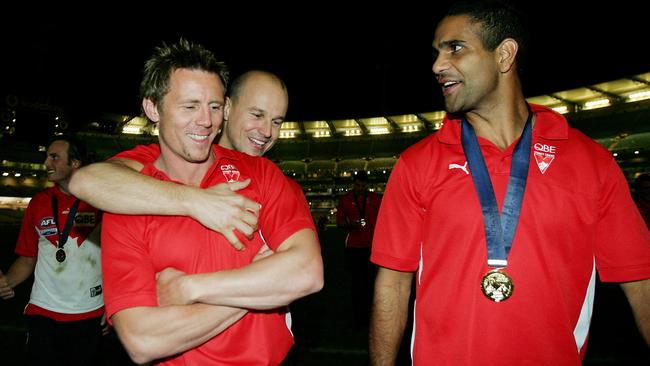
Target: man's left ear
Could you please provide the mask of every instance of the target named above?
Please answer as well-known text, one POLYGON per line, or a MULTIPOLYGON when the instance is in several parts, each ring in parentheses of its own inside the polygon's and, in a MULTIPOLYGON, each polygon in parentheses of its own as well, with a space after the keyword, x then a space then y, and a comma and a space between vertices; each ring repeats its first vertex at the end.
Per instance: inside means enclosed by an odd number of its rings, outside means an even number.
POLYGON ((77 159, 73 159, 71 165, 74 168, 80 168, 81 165, 81 161, 77 159))
POLYGON ((157 106, 151 99, 147 98, 143 98, 142 104, 142 108, 149 120, 153 122, 154 124, 160 121, 159 112, 157 106))
POLYGON ((510 71, 515 63, 518 50, 518 43, 514 39, 510 38, 505 38, 497 48, 498 66, 500 71, 504 73, 510 71))

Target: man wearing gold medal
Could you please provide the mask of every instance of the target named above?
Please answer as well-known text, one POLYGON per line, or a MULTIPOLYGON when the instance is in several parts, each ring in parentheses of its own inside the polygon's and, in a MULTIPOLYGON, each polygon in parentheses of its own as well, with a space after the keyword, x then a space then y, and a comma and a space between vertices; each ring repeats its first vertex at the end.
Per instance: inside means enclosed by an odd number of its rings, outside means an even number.
POLYGON ((444 95, 447 113, 441 130, 404 151, 391 174, 380 211, 371 260, 381 267, 377 275, 369 341, 372 365, 394 365, 407 316, 411 282, 416 277, 415 322, 411 349, 414 365, 461 365, 580 365, 584 356, 593 302, 596 272, 604 282, 621 282, 645 341, 650 339, 650 234, 631 198, 625 178, 609 152, 570 126, 562 116, 545 107, 525 103, 519 75, 520 57, 527 45, 522 22, 516 11, 500 3, 486 1, 455 4, 437 26, 433 42, 436 58, 432 68, 444 95))
POLYGON ((26 322, 28 327, 27 344, 28 365, 87 365, 99 363, 102 337, 102 328, 105 324, 100 256, 99 229, 102 215, 100 211, 69 193, 68 186, 71 175, 87 162, 86 149, 78 139, 68 136, 56 136, 49 145, 44 163, 49 181, 54 183, 54 187, 48 188, 34 196, 25 211, 16 249, 17 258, 5 275, 0 271, 0 298, 7 299, 14 297, 14 288, 34 274, 34 280, 29 302, 25 309, 26 322))

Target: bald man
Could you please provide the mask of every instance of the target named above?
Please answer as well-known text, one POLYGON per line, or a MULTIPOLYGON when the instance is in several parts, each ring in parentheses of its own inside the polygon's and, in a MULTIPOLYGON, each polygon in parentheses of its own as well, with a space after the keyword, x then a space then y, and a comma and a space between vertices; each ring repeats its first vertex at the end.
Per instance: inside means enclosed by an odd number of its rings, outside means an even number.
MULTIPOLYGON (((235 192, 249 185, 249 181, 220 184, 207 189, 179 185, 154 179, 138 173, 147 162, 155 160, 159 155, 159 148, 157 144, 135 147, 139 160, 121 158, 119 154, 107 161, 92 164, 82 168, 71 179, 70 190, 76 196, 105 211, 123 214, 146 214, 190 216, 209 228, 222 234, 238 249, 243 249, 243 245, 236 235, 236 230, 249 238, 257 228, 259 204, 235 192)), ((260 156, 267 152, 276 142, 288 108, 288 93, 284 82, 277 76, 266 71, 254 70, 243 74, 233 81, 224 109, 224 129, 218 139, 218 144, 223 147, 239 151, 254 156, 260 156)), ((297 194, 298 186, 292 183, 297 194)))

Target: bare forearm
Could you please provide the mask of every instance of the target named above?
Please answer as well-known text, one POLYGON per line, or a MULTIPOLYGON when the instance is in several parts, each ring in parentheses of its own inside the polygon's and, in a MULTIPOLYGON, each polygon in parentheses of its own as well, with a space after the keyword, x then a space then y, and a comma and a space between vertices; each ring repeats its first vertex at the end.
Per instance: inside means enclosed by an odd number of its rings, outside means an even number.
POLYGON ((639 331, 650 348, 650 279, 645 280, 625 283, 620 284, 622 287, 630 305, 636 321, 639 331))
POLYGON ((405 327, 408 311, 408 303, 411 289, 412 273, 394 271, 384 268, 380 268, 377 275, 369 335, 369 350, 371 365, 375 366, 394 365, 405 327))
POLYGON ((291 246, 288 250, 283 250, 284 242, 276 253, 242 268, 233 270, 187 276, 185 279, 190 299, 197 302, 262 310, 275 308, 286 305, 299 298, 320 290, 323 284, 323 271, 320 250, 316 241, 314 232, 309 229, 303 229, 290 237, 287 241, 297 241, 301 243, 291 246))
POLYGON ((0 298, 5 299, 11 299, 15 296, 14 287, 15 287, 27 279, 34 271, 36 261, 36 257, 28 257, 20 256, 11 266, 7 274, 3 274, 0 270, 0 298))
POLYGON ((70 180, 69 188, 72 194, 98 208, 107 211, 122 214, 148 214, 171 215, 184 215, 188 213, 183 205, 185 201, 183 194, 186 190, 194 188, 155 179, 139 173, 137 169, 142 166, 137 163, 120 160, 95 163, 84 167, 75 172, 70 180))
POLYGON ((142 167, 139 163, 124 159, 115 159, 108 161, 89 165, 75 171, 68 186, 72 194, 102 210, 120 214, 143 215, 176 215, 192 217, 208 228, 224 235, 235 248, 240 249, 244 247, 234 232, 238 231, 249 237, 257 228, 257 216, 259 212, 259 204, 237 193, 237 190, 245 188, 250 182, 249 178, 241 182, 223 183, 206 189, 159 180, 139 173, 142 167))
POLYGON ((223 307, 201 304, 193 304, 191 305, 156 307, 146 307, 132 308, 117 313, 112 317, 117 333, 132 359, 137 363, 142 363, 180 353, 193 348, 207 341, 222 332, 244 316, 248 312, 243 309, 223 307))
POLYGON ((23 282, 33 274, 35 267, 36 261, 36 257, 29 257, 19 256, 16 260, 12 265, 8 271, 6 275, 7 283, 12 288, 18 285, 23 282))

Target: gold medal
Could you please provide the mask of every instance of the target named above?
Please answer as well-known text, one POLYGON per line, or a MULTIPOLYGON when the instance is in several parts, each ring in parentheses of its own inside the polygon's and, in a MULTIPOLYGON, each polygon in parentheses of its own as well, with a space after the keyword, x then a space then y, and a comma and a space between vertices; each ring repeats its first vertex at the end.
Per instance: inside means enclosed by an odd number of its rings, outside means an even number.
POLYGON ((506 300, 511 296, 514 290, 514 285, 511 277, 506 274, 502 269, 494 269, 485 274, 481 281, 482 291, 485 296, 492 301, 499 302, 506 300))
POLYGON ((66 255, 64 250, 62 249, 58 249, 55 256, 56 256, 56 260, 60 263, 64 262, 66 258, 66 255))

